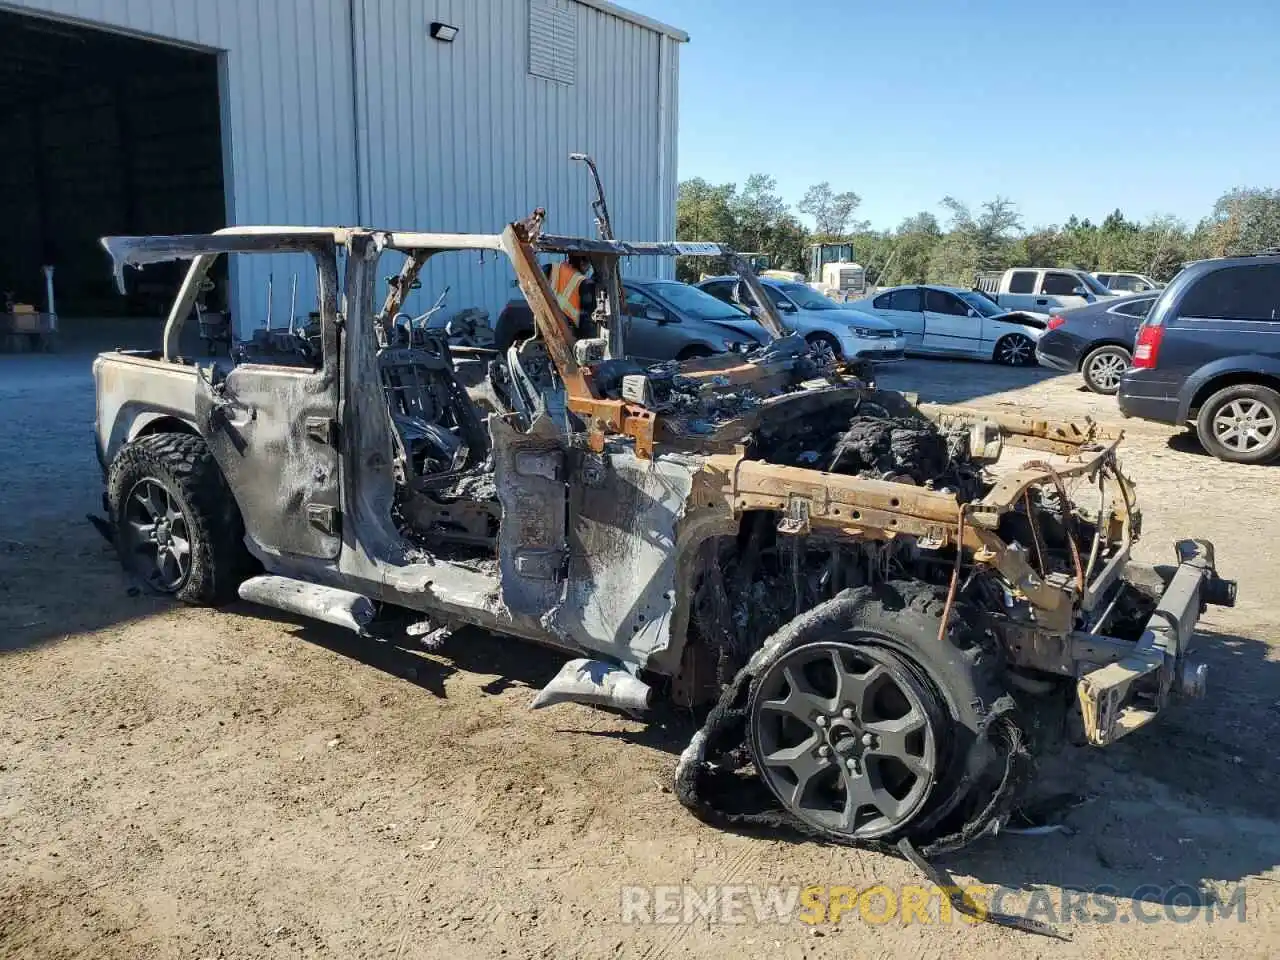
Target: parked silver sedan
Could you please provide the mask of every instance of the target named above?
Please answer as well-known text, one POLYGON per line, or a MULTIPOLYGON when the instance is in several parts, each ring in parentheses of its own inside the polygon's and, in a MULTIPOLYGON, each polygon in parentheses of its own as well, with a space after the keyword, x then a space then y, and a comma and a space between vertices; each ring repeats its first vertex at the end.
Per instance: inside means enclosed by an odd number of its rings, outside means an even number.
POLYGON ((1035 344, 1045 331, 1047 315, 1017 311, 1008 311, 980 292, 960 288, 935 285, 906 285, 879 291, 877 295, 849 304, 857 309, 881 317, 903 331, 906 352, 911 354, 968 357, 1012 365, 1036 365, 1035 344))

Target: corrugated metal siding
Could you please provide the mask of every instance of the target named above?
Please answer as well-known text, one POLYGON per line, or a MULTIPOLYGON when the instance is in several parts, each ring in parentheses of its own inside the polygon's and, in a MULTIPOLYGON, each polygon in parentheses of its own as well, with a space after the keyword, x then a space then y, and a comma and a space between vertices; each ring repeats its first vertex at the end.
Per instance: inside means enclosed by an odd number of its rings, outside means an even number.
MULTIPOLYGON (((347 0, 3 0, 0 5, 59 16, 90 26, 110 28, 219 52, 222 60, 224 149, 230 174, 227 210, 230 224, 349 224, 356 221, 356 164, 351 130, 353 104, 349 8, 347 0)), ((255 256, 233 278, 237 319, 260 318, 268 273, 279 265, 255 256)), ((299 304, 310 303, 313 277, 300 277, 299 304)))
MULTIPOLYGON (((657 239, 674 237, 676 120, 674 71, 679 44, 646 28, 575 2, 567 5, 576 18, 576 69, 573 83, 562 83, 529 75, 529 0, 356 0, 357 94, 367 138, 363 215, 368 223, 395 228, 489 233, 543 205, 548 209, 548 231, 594 235, 591 182, 584 165, 567 160, 569 152, 584 151, 596 158, 607 192, 616 234, 627 239, 657 239), (659 137, 659 42, 669 43, 667 137, 659 137), (431 40, 426 31, 433 20, 459 27, 457 38, 448 44, 431 40), (666 190, 660 186, 660 145, 666 142, 666 190)), ((423 286, 409 306, 424 310, 447 283, 450 311, 474 304, 496 313, 511 295, 513 275, 503 260, 475 269, 475 255, 448 254, 424 271, 423 286)), ((633 272, 673 271, 673 264, 628 264, 633 272)))
MULTIPOLYGON (((230 173, 228 211, 231 223, 352 224, 440 231, 494 232, 540 205, 548 209, 549 231, 593 234, 590 179, 584 167, 567 159, 569 152, 588 151, 599 163, 618 237, 658 240, 674 236, 678 42, 637 24, 578 3, 569 3, 576 20, 575 72, 570 84, 529 75, 529 0, 0 0, 0 4, 220 51, 224 78, 224 141, 230 173), (452 44, 431 40, 427 26, 435 19, 461 28, 452 44), (667 44, 668 83, 659 78, 660 45, 667 44), (666 110, 659 110, 659 89, 666 92, 666 110)), ((512 292, 510 267, 491 261, 479 272, 455 254, 438 258, 410 306, 424 309, 448 282, 450 311, 475 304, 496 313, 512 292)), ((240 319, 261 313, 269 264, 253 257, 253 269, 234 278, 240 319)), ((672 273, 672 264, 628 264, 629 271, 672 273)), ((299 303, 309 303, 311 278, 300 278, 299 303)))

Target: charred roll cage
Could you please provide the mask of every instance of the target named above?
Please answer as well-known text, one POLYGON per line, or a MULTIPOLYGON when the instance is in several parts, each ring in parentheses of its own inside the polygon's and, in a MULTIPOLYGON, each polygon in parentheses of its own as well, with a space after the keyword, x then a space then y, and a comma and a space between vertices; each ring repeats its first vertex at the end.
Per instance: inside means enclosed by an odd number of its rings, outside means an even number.
MULTIPOLYGON (((170 411, 209 451, 243 545, 266 573, 238 582, 240 596, 378 635, 392 623, 434 641, 464 623, 551 645, 576 655, 534 702, 578 701, 642 712, 657 686, 681 705, 715 704, 676 773, 680 799, 707 819, 751 823, 720 790, 732 772, 753 765, 780 822, 836 842, 965 842, 1007 816, 1030 729, 1080 727, 1081 739, 1103 746, 1147 723, 1176 695, 1202 692, 1204 672, 1186 653, 1205 603, 1232 603, 1235 585, 1217 577, 1210 543, 1180 541, 1174 566, 1148 567, 1130 560, 1141 517, 1115 453, 1121 440, 1091 423, 1063 423, 935 406, 874 386, 861 370, 825 363, 788 332, 753 272, 734 252, 717 244, 633 243, 543 235, 542 210, 496 235, 428 234, 341 228, 230 228, 208 236, 106 238, 116 269, 172 259, 193 259, 165 328, 161 352, 107 354, 144 371, 193 371, 192 412, 170 411), (314 364, 302 367, 265 360, 201 367, 179 356, 179 334, 209 268, 219 254, 308 251, 317 261, 320 323, 310 342, 314 364), (772 342, 752 352, 646 367, 625 358, 621 258, 676 255, 719 257, 736 272, 772 342), (426 261, 445 250, 505 254, 536 320, 536 333, 500 357, 489 351, 397 342, 394 320, 426 261), (589 256, 597 279, 596 338, 577 339, 539 267, 539 254, 589 256), (383 251, 406 255, 379 308, 374 306, 383 251), (1043 456, 1003 473, 988 472, 1006 445, 1043 456), (1073 503, 1067 485, 1088 486, 1085 502, 1073 503)), ((204 603, 217 598, 208 581, 174 588, 179 598, 204 603)), ((106 390, 129 391, 99 375, 99 418, 106 390)), ((125 507, 114 503, 111 520, 126 537, 125 507)), ((127 563, 137 545, 118 539, 127 563)))

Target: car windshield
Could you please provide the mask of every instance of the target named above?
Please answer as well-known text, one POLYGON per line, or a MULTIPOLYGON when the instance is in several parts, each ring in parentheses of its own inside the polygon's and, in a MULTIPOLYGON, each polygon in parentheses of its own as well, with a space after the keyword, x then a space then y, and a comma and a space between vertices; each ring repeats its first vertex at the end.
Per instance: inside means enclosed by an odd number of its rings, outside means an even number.
POLYGON ((748 318, 748 314, 739 308, 723 301, 698 288, 686 284, 673 281, 664 281, 645 285, 636 289, 652 292, 666 301, 679 312, 697 319, 714 320, 743 320, 748 318))
POLYGON ((1110 289, 1101 283, 1091 275, 1087 273, 1081 273, 1077 275, 1084 286, 1092 293, 1097 296, 1111 296, 1115 295, 1116 291, 1110 289))
POLYGON ((970 291, 956 291, 957 295, 967 304, 976 310, 980 316, 993 317, 1009 312, 981 293, 970 291))
POLYGON ((799 308, 807 310, 828 310, 841 309, 840 305, 809 287, 799 283, 778 284, 777 289, 788 296, 799 308))

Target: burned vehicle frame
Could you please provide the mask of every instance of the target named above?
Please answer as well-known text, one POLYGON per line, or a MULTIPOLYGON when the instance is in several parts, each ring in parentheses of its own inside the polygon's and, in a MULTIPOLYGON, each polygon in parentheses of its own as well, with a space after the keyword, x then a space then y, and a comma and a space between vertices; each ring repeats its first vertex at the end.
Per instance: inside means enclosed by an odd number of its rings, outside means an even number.
POLYGON ((338 228, 231 228, 209 236, 106 238, 117 272, 162 260, 192 259, 157 351, 113 351, 96 359, 97 443, 107 482, 106 518, 123 560, 155 586, 191 603, 243 598, 374 634, 399 617, 408 633, 434 643, 464 623, 557 647, 574 657, 534 702, 578 701, 642 713, 660 691, 682 705, 712 707, 676 771, 680 799, 707 819, 734 821, 722 774, 753 768, 782 820, 828 840, 883 843, 906 837, 935 849, 968 841, 1009 814, 1013 762, 1026 756, 1032 729, 1076 718, 1082 740, 1103 746, 1149 722, 1176 696, 1202 693, 1205 671, 1187 653, 1205 603, 1233 603, 1235 584, 1217 577, 1210 543, 1183 540, 1169 568, 1136 564, 1130 554, 1142 526, 1132 487, 1116 459, 1120 440, 1093 423, 1062 423, 934 406, 873 386, 859 370, 827 362, 786 331, 754 274, 731 250, 715 244, 648 243, 547 236, 538 212, 494 235, 455 235, 338 228), (309 363, 246 362, 200 366, 179 356, 179 334, 211 262, 222 253, 307 252, 316 259, 320 325, 308 334, 309 363), (626 358, 619 268, 624 257, 722 257, 739 275, 773 341, 757 351, 646 367, 626 358), (493 252, 507 257, 536 320, 536 334, 499 355, 396 340, 394 320, 429 257, 445 251, 493 252), (539 255, 587 255, 598 283, 593 337, 577 337, 539 268, 539 255), (405 256, 378 304, 379 261, 388 250, 405 256), (1036 457, 1001 472, 995 461, 1021 448, 1036 457), (1068 487, 1089 489, 1077 504, 1068 487))

